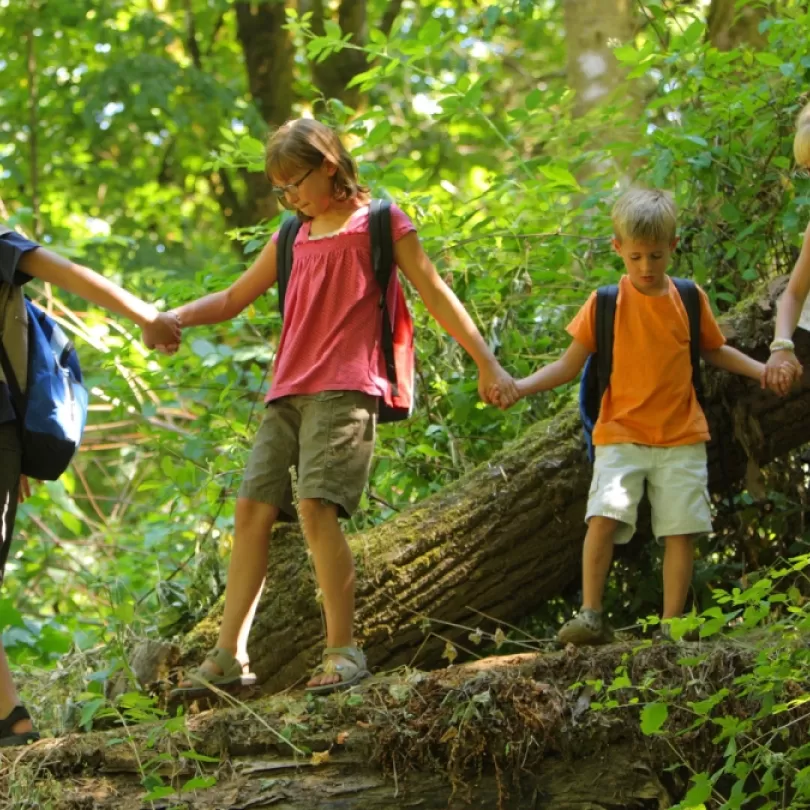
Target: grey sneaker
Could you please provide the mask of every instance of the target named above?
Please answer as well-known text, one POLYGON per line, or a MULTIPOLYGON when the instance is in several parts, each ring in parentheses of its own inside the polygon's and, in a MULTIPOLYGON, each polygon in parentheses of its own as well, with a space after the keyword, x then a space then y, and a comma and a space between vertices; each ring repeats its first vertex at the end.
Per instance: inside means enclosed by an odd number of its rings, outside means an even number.
POLYGON ((614 638, 613 630, 603 616, 602 612, 583 608, 578 615, 567 622, 561 627, 558 633, 558 640, 564 644, 573 644, 577 646, 606 644, 612 642, 614 638))
MULTIPOLYGON (((672 636, 672 627, 670 623, 662 623, 659 627, 658 631, 653 636, 655 640, 670 642, 676 643, 672 636)), ((685 632, 677 642, 696 642, 700 641, 699 629, 696 628, 685 632)))

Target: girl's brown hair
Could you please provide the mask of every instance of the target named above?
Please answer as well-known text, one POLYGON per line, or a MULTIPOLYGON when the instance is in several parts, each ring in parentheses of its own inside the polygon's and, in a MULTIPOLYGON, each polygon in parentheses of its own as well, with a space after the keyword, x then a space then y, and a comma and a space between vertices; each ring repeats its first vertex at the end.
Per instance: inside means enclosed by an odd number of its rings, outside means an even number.
POLYGON ((288 121, 269 137, 266 149, 266 174, 272 183, 274 178, 292 180, 295 172, 319 167, 325 159, 337 167, 333 179, 333 196, 335 200, 344 201, 359 198, 363 203, 368 201, 369 189, 360 183, 356 163, 335 132, 327 126, 313 119, 302 118, 288 121))

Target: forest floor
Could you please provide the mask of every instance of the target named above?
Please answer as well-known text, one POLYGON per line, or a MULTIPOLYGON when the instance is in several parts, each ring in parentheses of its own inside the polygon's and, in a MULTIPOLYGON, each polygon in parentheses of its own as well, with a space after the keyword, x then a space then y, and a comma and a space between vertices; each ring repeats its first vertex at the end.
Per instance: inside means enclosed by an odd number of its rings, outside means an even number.
MULTIPOLYGON (((137 698, 119 711, 114 728, 44 739, 34 745, 0 752, 0 798, 3 808, 55 810, 169 810, 275 810, 369 808, 552 808, 564 810, 664 810, 682 795, 693 767, 704 768, 721 755, 706 729, 688 730, 689 718, 670 710, 667 728, 684 731, 674 745, 660 735, 643 735, 638 712, 667 689, 683 690, 679 702, 705 700, 751 666, 752 645, 726 639, 712 643, 624 642, 597 648, 492 657, 427 673, 404 669, 376 676, 350 691, 316 699, 298 691, 246 700, 222 699, 213 707, 195 703, 162 715, 137 698)), ((807 733, 804 721, 796 733, 807 733)))

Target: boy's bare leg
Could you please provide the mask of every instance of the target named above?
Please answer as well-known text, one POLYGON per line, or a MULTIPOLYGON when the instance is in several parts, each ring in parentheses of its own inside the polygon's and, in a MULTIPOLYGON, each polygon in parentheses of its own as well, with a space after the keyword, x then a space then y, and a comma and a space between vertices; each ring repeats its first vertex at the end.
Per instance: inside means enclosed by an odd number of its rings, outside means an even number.
POLYGON ((601 611, 605 585, 612 560, 614 543, 614 534, 620 522, 607 517, 595 516, 590 518, 583 548, 583 597, 582 608, 601 611))
MULTIPOLYGON (((266 575, 270 534, 280 511, 278 507, 245 498, 239 498, 236 504, 234 541, 228 570, 223 617, 216 646, 230 651, 242 663, 248 662, 247 643, 250 630, 266 575)), ((222 675, 221 669, 207 659, 201 666, 202 672, 213 675, 222 675)), ((181 689, 190 687, 195 684, 187 680, 180 683, 181 689)))
MULTIPOLYGON (((0 644, 0 719, 6 718, 13 709, 21 702, 18 695, 12 679, 6 655, 1 641, 0 644)), ((33 726, 31 720, 21 720, 14 724, 12 731, 16 734, 22 734, 33 730, 33 726)))
POLYGON ((678 617, 682 615, 691 583, 694 559, 694 542, 692 534, 666 537, 663 571, 664 603, 662 618, 666 619, 678 617))
MULTIPOLYGON (((355 602, 355 571, 353 557, 339 523, 337 506, 318 499, 300 499, 299 508, 305 536, 312 554, 317 582, 323 596, 323 604, 326 621, 328 647, 344 647, 353 645, 353 625, 355 602)), ((340 676, 336 673, 322 673, 315 676, 309 681, 308 686, 316 686, 340 682, 340 676)), ((341 657, 335 656, 336 662, 341 662, 341 657)))

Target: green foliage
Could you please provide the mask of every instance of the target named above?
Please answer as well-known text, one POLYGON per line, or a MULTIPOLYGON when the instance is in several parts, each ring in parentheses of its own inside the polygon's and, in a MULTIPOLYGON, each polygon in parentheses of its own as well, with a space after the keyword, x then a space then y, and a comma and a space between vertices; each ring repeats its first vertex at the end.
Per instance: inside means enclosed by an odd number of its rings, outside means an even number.
MULTIPOLYGON (((593 288, 617 277, 621 265, 610 249, 609 207, 618 187, 634 180, 672 188, 681 209, 680 244, 672 271, 697 278, 723 312, 765 280, 791 269, 808 215, 810 185, 791 171, 792 126, 810 75, 805 39, 810 19, 802 4, 787 1, 763 27, 769 45, 759 53, 743 45, 722 53, 706 42, 702 5, 649 3, 635 39, 615 49, 629 91, 577 117, 566 78, 565 21, 561 2, 441 5, 422 1, 402 16, 390 34, 371 24, 368 42, 357 41, 331 21, 315 31, 313 17, 288 10, 287 27, 297 56, 294 114, 316 113, 342 131, 375 194, 390 194, 413 217, 428 251, 508 370, 520 377, 560 355, 568 340, 564 327, 593 288), (350 51, 365 61, 348 81, 361 100, 323 98, 317 88, 316 67, 350 51)), ((168 3, 103 3, 85 2, 12 3, 3 9, 0 97, 3 195, 14 222, 33 228, 33 150, 39 167, 36 187, 43 237, 55 248, 110 275, 136 293, 168 307, 229 285, 263 246, 278 220, 238 220, 235 203, 248 198, 248 171, 261 170, 265 126, 244 65, 243 44, 227 2, 191 3, 201 58, 190 47, 186 12, 168 3), (32 139, 28 35, 33 35, 39 102, 32 139)), ((16 663, 53 665, 68 648, 120 647, 122 626, 146 633, 178 632, 202 615, 221 591, 234 518, 234 496, 259 418, 280 327, 273 290, 230 323, 195 330, 173 359, 147 356, 124 326, 66 296, 65 320, 77 334, 94 399, 85 452, 61 482, 41 486, 23 508, 0 610, 3 639, 16 663)), ((370 487, 351 529, 370 526, 436 491, 482 461, 530 424, 554 414, 575 396, 575 385, 529 400, 504 415, 478 403, 475 368, 411 295, 417 328, 419 404, 412 421, 382 428, 370 487)), ((773 603, 765 596, 742 603, 743 579, 779 537, 784 556, 806 552, 798 479, 772 487, 773 512, 765 517, 744 493, 701 549, 696 604, 707 636, 729 618, 758 627, 773 603), (741 584, 730 606, 716 601, 720 583, 741 584)), ((653 545, 619 560, 609 606, 629 623, 659 607, 659 565, 653 545)), ((641 716, 644 730, 666 735, 673 712, 654 695, 641 716)), ((545 636, 564 610, 556 604, 539 621, 545 636)), ((692 799, 699 804, 709 782, 695 781, 692 799)), ((382 4, 368 3, 372 23, 383 14, 382 4)))
POLYGON ((723 608, 712 608, 699 615, 673 622, 672 637, 677 640, 688 629, 699 627, 701 643, 683 645, 678 663, 686 676, 681 687, 663 686, 661 673, 634 665, 635 650, 617 671, 615 680, 588 682, 599 702, 591 702, 592 710, 626 712, 639 705, 640 734, 657 740, 657 751, 668 762, 674 753, 690 783, 676 810, 707 806, 730 809, 748 806, 778 807, 790 810, 808 806, 810 786, 806 771, 807 681, 808 650, 806 640, 810 622, 807 572, 810 554, 780 562, 744 587, 716 591, 715 600, 723 608))

